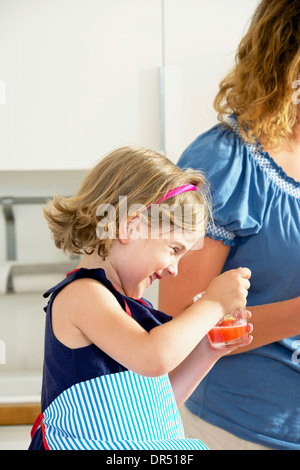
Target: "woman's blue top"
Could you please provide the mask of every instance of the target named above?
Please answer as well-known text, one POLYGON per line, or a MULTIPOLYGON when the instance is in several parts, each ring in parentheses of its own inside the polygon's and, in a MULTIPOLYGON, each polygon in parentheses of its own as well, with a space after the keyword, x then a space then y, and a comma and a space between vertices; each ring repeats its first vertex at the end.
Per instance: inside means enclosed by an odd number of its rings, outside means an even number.
MULTIPOLYGON (((212 197, 214 223, 209 224, 206 235, 231 247, 230 253, 224 267, 224 271, 242 266, 250 268, 252 272, 250 289, 247 302, 250 311, 252 306, 278 302, 300 296, 300 183, 289 177, 260 146, 247 143, 240 134, 237 121, 234 115, 229 118, 230 129, 221 123, 200 136, 185 150, 178 163, 180 167, 201 170, 209 181, 212 197)), ((238 437, 276 449, 300 449, 300 330, 298 335, 239 354, 222 358, 201 383, 187 403, 188 408, 203 419, 234 434, 238 437)), ((281 320, 284 323, 285 313, 283 308, 281 320)))
MULTIPOLYGON (((65 390, 76 384, 104 375, 127 371, 127 369, 93 344, 88 346, 75 349, 71 349, 60 342, 55 336, 52 328, 51 315, 52 304, 57 294, 67 285, 77 279, 86 278, 95 279, 106 287, 115 297, 123 309, 137 322, 147 331, 170 320, 170 316, 153 308, 151 304, 144 299, 136 300, 125 296, 118 292, 107 278, 103 269, 81 269, 71 272, 62 282, 45 292, 44 297, 51 296, 45 311, 46 312, 43 378, 41 402, 41 408, 42 412, 65 390)), ((36 432, 28 450, 44 450, 41 427, 36 432)))

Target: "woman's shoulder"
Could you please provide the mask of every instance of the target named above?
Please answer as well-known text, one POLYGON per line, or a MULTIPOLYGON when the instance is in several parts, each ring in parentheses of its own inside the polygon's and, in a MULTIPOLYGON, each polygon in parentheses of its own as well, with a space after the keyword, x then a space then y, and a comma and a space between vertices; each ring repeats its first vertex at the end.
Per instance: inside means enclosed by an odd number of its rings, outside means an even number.
POLYGON ((254 152, 238 131, 238 122, 234 119, 228 126, 220 125, 215 126, 207 132, 199 136, 186 150, 178 162, 179 166, 186 168, 191 167, 199 171, 203 172, 209 184, 212 201, 212 208, 214 220, 213 226, 208 228, 207 233, 214 238, 222 240, 231 246, 237 242, 237 236, 248 236, 253 233, 257 233, 260 228, 265 205, 265 192, 259 189, 266 187, 267 183, 265 176, 260 170, 253 157, 254 152))
POLYGON ((196 137, 184 151, 179 159, 178 164, 181 168, 186 168, 191 167, 200 169, 202 165, 212 163, 222 160, 225 161, 233 158, 237 155, 241 154, 246 145, 236 132, 228 125, 218 123, 210 129, 196 137))

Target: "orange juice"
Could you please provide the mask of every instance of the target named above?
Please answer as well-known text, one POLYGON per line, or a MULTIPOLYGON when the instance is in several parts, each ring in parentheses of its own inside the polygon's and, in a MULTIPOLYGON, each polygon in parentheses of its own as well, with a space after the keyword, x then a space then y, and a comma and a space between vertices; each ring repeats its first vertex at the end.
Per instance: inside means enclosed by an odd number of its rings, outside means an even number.
POLYGON ((208 336, 212 345, 215 347, 229 347, 233 345, 243 343, 247 336, 246 326, 248 322, 244 319, 236 319, 235 316, 227 315, 217 323, 217 325, 208 332, 208 336))

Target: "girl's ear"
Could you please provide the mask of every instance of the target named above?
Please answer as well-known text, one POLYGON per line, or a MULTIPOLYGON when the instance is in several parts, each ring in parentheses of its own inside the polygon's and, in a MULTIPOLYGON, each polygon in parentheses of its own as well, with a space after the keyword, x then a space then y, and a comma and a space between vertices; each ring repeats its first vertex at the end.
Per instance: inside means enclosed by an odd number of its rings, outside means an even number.
POLYGON ((137 214, 132 215, 126 214, 121 220, 119 224, 119 240, 121 244, 128 244, 132 234, 132 238, 137 238, 133 235, 135 234, 137 230, 136 229, 139 224, 141 219, 140 212, 135 213, 137 214))
POLYGON ((128 215, 127 214, 120 220, 119 225, 119 233, 118 237, 121 244, 127 244, 129 241, 128 219, 128 215))

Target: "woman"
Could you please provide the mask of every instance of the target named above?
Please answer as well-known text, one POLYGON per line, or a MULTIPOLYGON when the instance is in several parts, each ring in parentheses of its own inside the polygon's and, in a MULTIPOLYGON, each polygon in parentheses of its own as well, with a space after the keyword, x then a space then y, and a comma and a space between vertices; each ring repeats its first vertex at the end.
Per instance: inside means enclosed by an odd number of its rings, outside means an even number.
POLYGON ((214 223, 208 228, 203 249, 192 253, 180 262, 178 277, 160 282, 159 309, 177 315, 191 304, 194 295, 205 290, 211 280, 221 272, 240 266, 248 266, 252 272, 248 303, 254 329, 253 341, 249 347, 243 348, 220 360, 186 403, 182 413, 187 434, 201 436, 210 449, 300 449, 300 402, 299 397, 300 363, 300 219, 300 137, 299 110, 296 86, 300 77, 300 2, 296 0, 263 0, 257 7, 248 31, 239 45, 234 70, 222 81, 214 104, 221 123, 200 136, 185 150, 178 163, 181 168, 192 167, 203 171, 211 185, 214 223))

